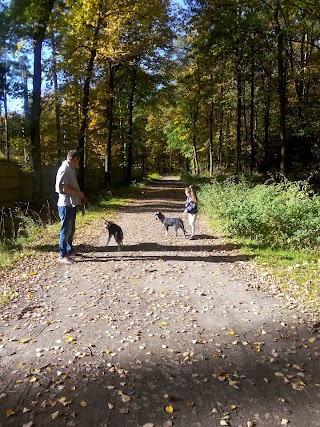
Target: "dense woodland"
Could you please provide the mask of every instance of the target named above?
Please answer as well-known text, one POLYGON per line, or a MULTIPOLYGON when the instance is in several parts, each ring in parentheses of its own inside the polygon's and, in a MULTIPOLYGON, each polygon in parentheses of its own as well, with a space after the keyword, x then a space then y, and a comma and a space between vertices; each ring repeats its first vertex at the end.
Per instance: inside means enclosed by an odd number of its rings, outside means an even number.
POLYGON ((113 166, 125 167, 129 183, 133 166, 142 168, 146 172, 174 172, 189 171, 196 175, 213 175, 219 172, 239 175, 244 173, 281 174, 291 179, 306 179, 318 170, 320 159, 320 89, 319 85, 320 43, 320 2, 316 0, 213 0, 185 1, 184 5, 166 0, 7 0, 0 2, 0 105, 1 109, 0 150, 3 161, 17 162, 34 173, 34 194, 42 195, 41 166, 58 164, 70 149, 78 148, 81 152, 80 183, 84 187, 84 168, 105 167, 105 184, 109 184, 113 166), (11 109, 12 100, 20 101, 22 108, 11 109))

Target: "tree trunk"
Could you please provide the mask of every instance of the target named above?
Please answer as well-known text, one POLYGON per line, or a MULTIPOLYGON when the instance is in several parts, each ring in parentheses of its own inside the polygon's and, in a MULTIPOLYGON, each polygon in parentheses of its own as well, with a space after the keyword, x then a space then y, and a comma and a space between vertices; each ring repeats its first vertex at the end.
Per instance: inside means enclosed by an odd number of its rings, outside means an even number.
POLYGON ((112 145, 113 125, 113 121, 114 117, 113 113, 114 103, 114 83, 115 69, 110 62, 109 67, 108 89, 109 97, 107 103, 107 136, 106 153, 105 168, 104 185, 110 185, 111 183, 112 154, 112 145))
POLYGON ((84 170, 85 168, 85 144, 86 134, 88 122, 88 118, 90 95, 90 86, 93 74, 93 69, 97 51, 96 47, 103 18, 99 15, 96 26, 94 34, 92 47, 90 51, 90 56, 86 72, 86 77, 83 90, 82 113, 82 119, 79 132, 78 139, 78 145, 77 149, 80 155, 78 178, 79 185, 82 190, 84 190, 85 184, 84 170))
POLYGON ((85 184, 84 170, 85 166, 85 161, 84 163, 85 155, 85 142, 88 120, 89 103, 90 95, 90 85, 92 77, 93 68, 94 62, 96 55, 96 48, 92 48, 91 52, 86 73, 86 77, 83 90, 82 115, 82 119, 78 139, 78 145, 77 149, 80 155, 78 178, 79 185, 82 190, 84 190, 85 184))
POLYGON ((211 102, 211 103, 209 115, 209 175, 210 177, 213 176, 214 166, 214 158, 213 151, 214 153, 213 146, 213 122, 214 104, 212 99, 211 102))
POLYGON ((241 125, 242 103, 242 87, 241 83, 240 68, 238 64, 236 69, 237 81, 237 117, 236 138, 236 169, 235 174, 238 175, 240 171, 241 149, 241 125))
POLYGON ((58 163, 61 163, 63 159, 62 148, 61 130, 60 119, 60 101, 59 96, 58 79, 57 75, 56 56, 56 47, 55 42, 54 35, 52 35, 52 48, 53 54, 52 58, 53 70, 54 95, 55 103, 55 123, 56 137, 57 159, 58 163))
POLYGON ((33 187, 32 200, 41 200, 43 192, 42 183, 42 167, 41 156, 40 133, 40 119, 41 109, 40 105, 41 97, 41 54, 43 37, 39 37, 38 39, 34 39, 34 63, 33 86, 33 90, 31 114, 31 153, 33 177, 33 187))
POLYGON ((134 99, 136 86, 137 68, 135 67, 132 71, 131 84, 131 88, 129 101, 128 108, 129 112, 128 123, 128 130, 127 135, 128 141, 127 152, 128 156, 127 161, 127 183, 130 183, 132 179, 133 156, 133 121, 134 99))
POLYGON ((284 40, 284 36, 283 31, 281 25, 279 21, 279 12, 280 4, 278 0, 277 5, 275 12, 275 17, 277 40, 277 51, 278 73, 278 84, 279 106, 279 110, 280 114, 279 119, 279 131, 281 150, 280 167, 280 171, 285 177, 287 173, 287 159, 288 155, 287 151, 286 130, 286 69, 284 55, 285 55, 284 40))
POLYGON ((283 56, 284 52, 283 38, 283 34, 281 32, 278 37, 278 67, 279 87, 278 85, 279 93, 279 99, 280 121, 280 132, 281 152, 280 171, 285 177, 287 173, 287 158, 288 154, 287 152, 286 129, 286 91, 285 68, 283 56))
POLYGON ((261 170, 263 174, 267 174, 266 173, 268 169, 269 157, 269 138, 270 116, 270 106, 271 100, 270 96, 271 76, 267 76, 268 80, 266 84, 265 85, 266 91, 265 89, 264 110, 264 134, 263 153, 263 157, 261 170))
POLYGON ((223 127, 224 113, 222 109, 221 108, 220 115, 219 133, 219 137, 218 154, 218 162, 219 168, 221 167, 222 153, 223 135, 223 127))
POLYGON ((33 74, 33 89, 31 115, 31 127, 30 131, 31 143, 31 152, 33 176, 33 186, 32 199, 37 201, 41 200, 43 195, 42 180, 42 166, 41 155, 40 132, 40 120, 41 108, 40 104, 41 100, 41 85, 42 79, 41 75, 42 69, 41 61, 42 57, 42 45, 45 35, 47 26, 54 3, 54 0, 47 0, 42 7, 44 7, 43 14, 40 18, 35 32, 33 36, 34 73, 33 74))
POLYGON ((254 137, 254 114, 255 88, 254 79, 255 75, 254 70, 255 66, 253 58, 254 58, 254 49, 252 46, 251 55, 252 61, 251 65, 250 84, 250 143, 251 147, 250 158, 250 170, 252 173, 256 165, 256 149, 254 137))

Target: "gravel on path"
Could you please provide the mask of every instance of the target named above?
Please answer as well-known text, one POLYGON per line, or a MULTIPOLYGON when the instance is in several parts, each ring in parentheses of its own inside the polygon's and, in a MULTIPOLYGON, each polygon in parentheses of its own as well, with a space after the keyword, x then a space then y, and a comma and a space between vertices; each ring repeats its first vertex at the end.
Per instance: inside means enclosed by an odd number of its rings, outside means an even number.
POLYGON ((47 253, 35 258, 33 268, 17 279, 22 287, 20 295, 1 310, 0 325, 0 426, 137 427, 202 427, 225 426, 241 427, 266 426, 318 427, 320 423, 319 405, 320 401, 319 332, 312 327, 306 315, 282 297, 262 289, 261 280, 252 268, 250 258, 242 255, 236 244, 227 243, 210 231, 200 213, 197 222, 197 239, 189 242, 181 232, 175 240, 173 230, 166 236, 162 224, 154 218, 157 211, 182 218, 188 231, 188 220, 183 214, 184 194, 182 183, 171 178, 142 189, 139 197, 120 209, 115 220, 124 231, 124 248, 119 252, 113 239, 106 248, 107 237, 101 220, 95 243, 86 244, 86 230, 77 230, 77 239, 84 250, 72 266, 57 263, 57 253, 47 253))

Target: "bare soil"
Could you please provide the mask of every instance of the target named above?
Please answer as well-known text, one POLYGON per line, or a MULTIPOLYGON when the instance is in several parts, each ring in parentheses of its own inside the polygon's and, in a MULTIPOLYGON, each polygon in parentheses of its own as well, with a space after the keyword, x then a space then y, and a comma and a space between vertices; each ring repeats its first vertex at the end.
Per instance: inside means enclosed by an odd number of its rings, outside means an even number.
POLYGON ((180 231, 176 240, 172 228, 167 236, 160 222, 155 220, 155 213, 160 210, 167 216, 181 216, 188 231, 188 219, 183 215, 184 195, 182 183, 172 178, 142 189, 139 197, 119 210, 116 221, 124 231, 124 250, 119 252, 113 239, 107 248, 103 221, 94 224, 94 230, 77 229, 77 241, 81 253, 73 266, 59 265, 57 250, 43 248, 43 253, 2 276, 2 280, 15 285, 17 289, 16 297, 0 311, 0 426, 53 426, 104 427, 151 426, 208 427, 226 425, 237 427, 267 426, 318 427, 320 423, 319 331, 310 317, 282 295, 270 292, 254 269, 250 258, 243 256, 236 244, 227 243, 209 230, 200 212, 197 222, 197 239, 189 242, 180 231))

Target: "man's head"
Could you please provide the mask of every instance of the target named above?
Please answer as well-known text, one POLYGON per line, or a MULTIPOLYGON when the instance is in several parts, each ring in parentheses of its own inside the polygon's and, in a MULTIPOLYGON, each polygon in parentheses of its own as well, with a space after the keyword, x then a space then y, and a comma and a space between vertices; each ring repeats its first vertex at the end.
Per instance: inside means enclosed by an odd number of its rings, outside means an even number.
POLYGON ((80 155, 76 150, 72 150, 68 152, 67 156, 67 160, 70 166, 70 167, 75 168, 79 166, 80 155))

